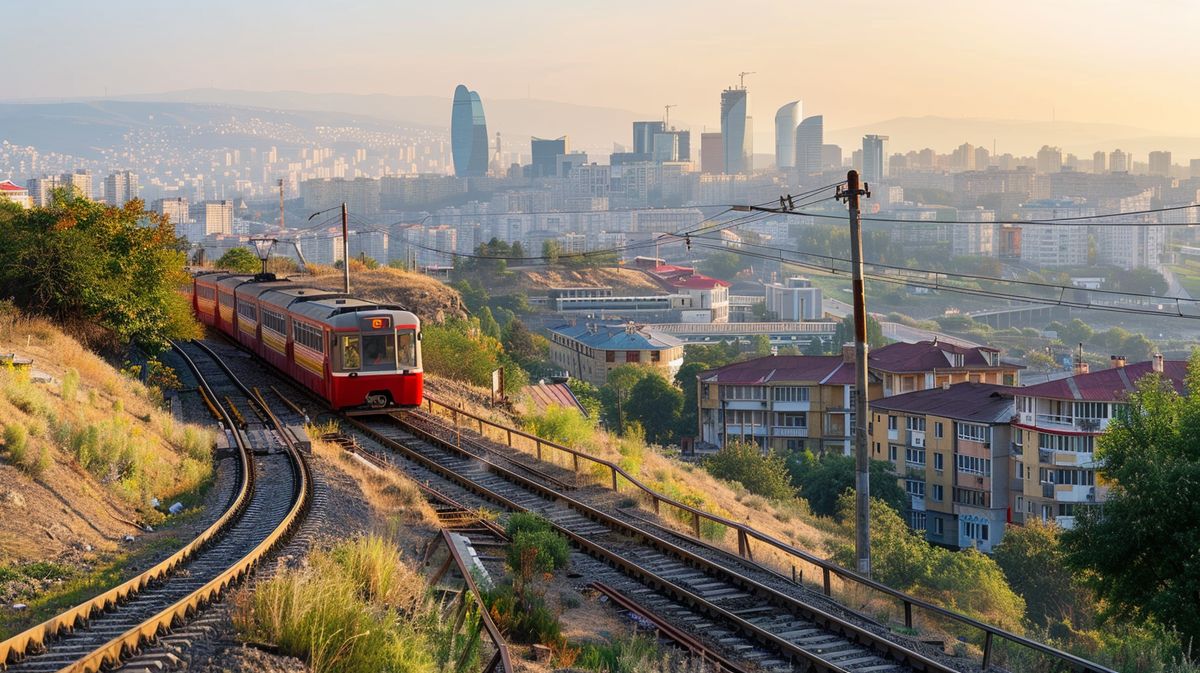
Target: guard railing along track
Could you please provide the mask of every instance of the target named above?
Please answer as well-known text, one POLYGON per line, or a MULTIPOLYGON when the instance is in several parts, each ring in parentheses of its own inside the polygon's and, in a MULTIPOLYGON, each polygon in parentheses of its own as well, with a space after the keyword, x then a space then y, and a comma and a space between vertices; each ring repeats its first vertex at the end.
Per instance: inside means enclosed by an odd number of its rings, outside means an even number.
POLYGON ((655 491, 614 463, 536 436, 530 433, 494 422, 425 395, 425 406, 429 414, 444 418, 448 415, 454 424, 466 426, 485 438, 522 451, 516 442, 523 439, 542 460, 547 451, 560 452, 569 456, 577 473, 581 462, 592 464, 609 473, 609 486, 614 490, 620 491, 619 477, 650 501, 655 512, 659 514, 662 504, 690 514, 693 532, 698 539, 702 520, 733 529, 737 535, 739 555, 748 560, 753 560, 751 541, 757 541, 777 550, 788 556, 817 567, 822 575, 822 587, 826 595, 832 595, 831 577, 878 592, 898 601, 903 606, 906 628, 913 628, 913 608, 977 630, 983 635, 982 669, 990 667, 996 639, 1001 639, 1021 647, 1052 658, 1080 673, 1116 673, 1112 669, 907 594, 804 551, 746 525, 683 503, 655 491))
MULTIPOLYGON (((171 344, 197 377, 201 391, 217 408, 236 443, 241 480, 232 504, 219 519, 187 545, 145 572, 45 622, 0 643, 0 665, 14 663, 37 651, 43 650, 54 636, 87 624, 91 618, 130 600, 153 583, 169 582, 173 572, 223 535, 245 512, 255 492, 256 478, 250 449, 237 429, 229 410, 218 402, 218 398, 194 361, 179 344, 171 344)), ((308 465, 302 454, 294 447, 281 426, 275 421, 278 434, 285 441, 294 480, 294 501, 281 522, 252 549, 202 586, 104 642, 63 662, 59 670, 74 673, 92 673, 115 665, 125 657, 218 597, 224 591, 251 571, 273 547, 290 533, 306 511, 312 489, 308 465)), ((237 379, 223 362, 203 344, 196 343, 249 399, 260 405, 265 414, 275 420, 266 404, 237 379)))

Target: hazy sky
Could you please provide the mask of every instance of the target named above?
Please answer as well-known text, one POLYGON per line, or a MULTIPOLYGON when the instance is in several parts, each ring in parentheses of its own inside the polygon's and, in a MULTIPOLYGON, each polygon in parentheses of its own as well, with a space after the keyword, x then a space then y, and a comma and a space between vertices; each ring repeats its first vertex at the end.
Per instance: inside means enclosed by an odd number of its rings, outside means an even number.
POLYGON ((486 98, 532 97, 655 113, 665 102, 679 105, 671 114, 698 127, 718 124, 719 93, 742 70, 757 72, 747 78, 756 130, 762 132, 781 103, 801 97, 807 114, 825 113, 827 128, 849 127, 898 116, 933 115, 1120 123, 1176 135, 1200 135, 1200 91, 1194 31, 1200 24, 1200 2, 1189 0, 900 0, 829 2, 742 0, 585 0, 368 2, 363 0, 54 1, 24 2, 0 28, 0 61, 6 65, 0 98, 103 96, 202 87, 451 96, 454 85, 464 81, 486 98))

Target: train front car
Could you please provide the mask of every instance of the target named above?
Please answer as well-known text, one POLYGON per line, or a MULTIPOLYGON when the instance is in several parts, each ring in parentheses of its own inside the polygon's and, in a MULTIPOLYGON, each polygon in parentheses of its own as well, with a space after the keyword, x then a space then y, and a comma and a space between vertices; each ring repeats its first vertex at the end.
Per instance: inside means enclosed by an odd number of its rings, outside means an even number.
POLYGON ((379 305, 354 299, 344 299, 337 314, 329 318, 335 338, 330 363, 332 382, 331 402, 338 409, 404 407, 420 406, 423 394, 423 377, 419 341, 419 321, 415 315, 396 307, 379 305))

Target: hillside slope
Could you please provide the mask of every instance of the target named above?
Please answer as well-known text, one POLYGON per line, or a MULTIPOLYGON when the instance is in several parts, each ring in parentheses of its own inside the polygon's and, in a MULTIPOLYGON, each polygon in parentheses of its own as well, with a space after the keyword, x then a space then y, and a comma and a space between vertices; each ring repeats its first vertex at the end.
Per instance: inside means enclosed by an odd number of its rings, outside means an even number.
MULTIPOLYGON (((449 319, 466 317, 466 309, 458 292, 440 281, 425 275, 386 267, 366 271, 356 263, 351 264, 351 286, 353 294, 381 302, 394 303, 404 306, 423 320, 439 323, 449 319)), ((319 274, 311 278, 298 278, 297 280, 328 290, 341 290, 344 281, 341 272, 319 274)))

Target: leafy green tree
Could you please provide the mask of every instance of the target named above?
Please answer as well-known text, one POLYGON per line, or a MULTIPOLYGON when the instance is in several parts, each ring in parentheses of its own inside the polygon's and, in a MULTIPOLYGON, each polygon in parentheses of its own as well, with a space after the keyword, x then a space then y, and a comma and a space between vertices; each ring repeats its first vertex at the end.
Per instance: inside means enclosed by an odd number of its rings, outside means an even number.
POLYGON ((257 256, 245 247, 235 247, 224 253, 215 263, 216 268, 238 273, 250 274, 257 273, 261 268, 261 262, 257 256))
POLYGON ((705 460, 704 466, 709 473, 718 478, 738 482, 751 492, 772 499, 780 499, 791 498, 795 493, 786 464, 783 458, 773 452, 765 453, 757 443, 739 439, 731 439, 725 443, 717 453, 705 460))
POLYGON ((700 271, 710 276, 724 280, 732 280, 737 274, 748 266, 742 256, 733 252, 717 251, 711 253, 700 265, 700 271))
POLYGON ((543 242, 542 252, 542 256, 549 265, 557 264, 561 251, 561 244, 556 239, 548 239, 543 242))
POLYGON ((602 406, 600 389, 589 382, 581 379, 571 378, 567 384, 572 393, 586 411, 589 418, 594 422, 600 418, 602 406))
POLYGON ((625 414, 629 420, 639 423, 644 430, 647 439, 651 442, 661 444, 672 444, 676 438, 683 398, 682 392, 670 383, 656 371, 646 368, 648 374, 639 380, 630 390, 630 404, 625 414))
POLYGON ((829 346, 822 339, 814 337, 806 347, 803 352, 804 355, 814 356, 825 355, 829 353, 829 346))
POLYGON ((626 364, 611 370, 607 377, 606 385, 601 388, 601 397, 604 408, 604 419, 610 428, 614 428, 619 432, 623 432, 629 416, 632 389, 643 378, 651 374, 651 370, 647 367, 631 364, 626 364))
POLYGON ((487 305, 491 298, 483 284, 481 283, 477 286, 473 285, 469 279, 465 279, 452 284, 452 287, 457 290, 460 294, 466 307, 472 312, 477 312, 487 305))
POLYGON ((1138 333, 1130 336, 1122 342, 1120 354, 1126 355, 1130 362, 1148 361, 1155 350, 1155 345, 1143 334, 1138 333))
POLYGON ((1100 473, 1111 488, 1102 509, 1085 509, 1076 516, 1075 527, 1062 535, 1068 565, 1083 575, 1087 584, 1103 599, 1106 616, 1142 623, 1156 621, 1180 632, 1184 642, 1200 642, 1200 488, 1200 353, 1193 353, 1186 376, 1186 395, 1180 395, 1165 377, 1153 373, 1138 380, 1137 389, 1097 443, 1096 459, 1101 465, 1100 473))
MULTIPOLYGON (((789 455, 786 462, 793 484, 799 491, 800 496, 806 499, 815 513, 831 516, 837 513, 837 501, 844 491, 855 488, 855 457, 830 452, 818 457, 809 451, 789 455)), ((907 503, 907 497, 890 462, 871 460, 870 469, 870 494, 897 511, 903 511, 907 503)))
POLYGON ((502 333, 502 343, 506 352, 511 358, 525 369, 536 372, 540 375, 548 375, 552 368, 549 362, 549 341, 545 338, 530 331, 520 319, 514 317, 505 327, 502 333))
POLYGON ((1041 628, 1065 621, 1078 627, 1085 622, 1084 618, 1091 610, 1088 592, 1078 584, 1071 569, 1065 563, 1065 552, 1060 542, 1060 527, 1035 519, 1022 526, 1010 526, 1005 532, 1001 544, 994 549, 993 557, 1002 569, 1011 587, 1026 600, 1028 619, 1041 628))
POLYGON ((1089 343, 1092 339, 1094 335, 1094 330, 1080 319, 1076 318, 1069 323, 1063 326, 1059 332, 1059 339, 1068 344, 1089 343))
POLYGON ((86 322, 103 328, 117 345, 136 344, 153 354, 167 348, 169 339, 189 338, 199 333, 187 301, 177 290, 189 281, 184 269, 185 256, 167 219, 143 211, 140 199, 118 208, 68 196, 58 199, 48 208, 0 208, 0 297, 11 297, 19 307, 62 321, 86 322))
MULTIPOLYGON (((834 353, 838 353, 843 344, 851 344, 855 342, 854 316, 847 316, 837 325, 831 346, 834 353)), ((882 326, 873 316, 867 315, 867 343, 870 348, 878 348, 888 344, 887 340, 883 335, 882 326)))
POLYGON ((764 334, 755 334, 750 338, 751 351, 754 355, 760 357, 771 355, 771 344, 768 335, 764 334))
POLYGON ((494 317, 489 307, 485 306, 479 312, 479 316, 480 328, 484 334, 495 339, 501 339, 501 329, 494 317))
POLYGON ((430 372, 490 389, 492 371, 503 368, 505 380, 505 394, 513 395, 528 384, 528 375, 514 362, 507 358, 499 341, 483 333, 477 320, 451 320, 441 324, 426 323, 423 327, 422 353, 426 368, 430 372))

